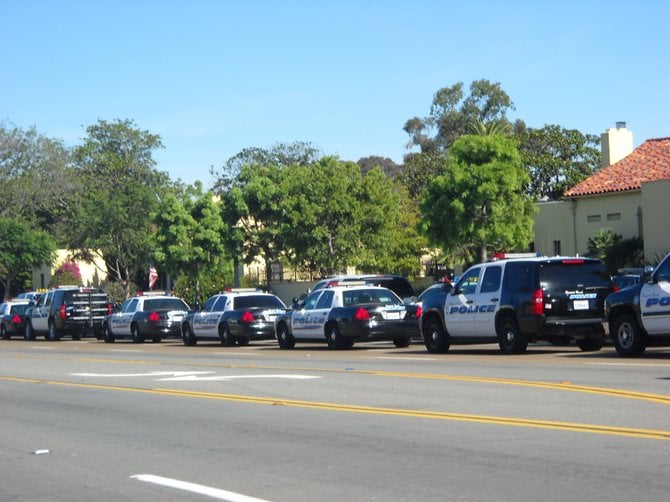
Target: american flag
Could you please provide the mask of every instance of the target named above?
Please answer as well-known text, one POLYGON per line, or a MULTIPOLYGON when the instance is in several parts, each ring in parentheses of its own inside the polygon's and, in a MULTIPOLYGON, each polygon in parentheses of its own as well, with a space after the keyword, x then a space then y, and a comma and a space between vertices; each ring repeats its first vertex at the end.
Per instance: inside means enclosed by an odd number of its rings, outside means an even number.
POLYGON ((154 286, 158 279, 158 274, 156 269, 154 266, 150 266, 149 271, 149 289, 152 290, 154 286))

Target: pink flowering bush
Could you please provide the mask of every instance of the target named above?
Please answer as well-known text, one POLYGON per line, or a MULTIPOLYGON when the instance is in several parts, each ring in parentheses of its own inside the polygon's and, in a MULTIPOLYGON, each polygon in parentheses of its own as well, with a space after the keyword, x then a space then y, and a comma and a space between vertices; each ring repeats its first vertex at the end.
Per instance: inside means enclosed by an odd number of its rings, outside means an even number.
POLYGON ((48 285, 51 287, 59 285, 78 285, 82 284, 82 276, 78 265, 74 262, 70 261, 65 261, 55 270, 48 285))

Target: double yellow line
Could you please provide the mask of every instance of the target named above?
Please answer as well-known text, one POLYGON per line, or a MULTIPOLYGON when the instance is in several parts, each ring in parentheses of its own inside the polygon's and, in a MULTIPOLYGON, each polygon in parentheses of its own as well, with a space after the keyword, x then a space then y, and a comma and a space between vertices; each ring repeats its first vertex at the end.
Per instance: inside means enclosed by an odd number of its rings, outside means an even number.
POLYGON ((458 421, 520 427, 555 430, 661 440, 670 440, 670 431, 664 430, 642 429, 552 421, 442 412, 354 405, 251 396, 231 394, 202 392, 171 389, 160 389, 138 388, 25 378, 0 376, 0 380, 27 383, 55 385, 69 387, 140 393, 180 397, 229 401, 276 406, 287 406, 297 408, 353 413, 406 417, 435 420, 458 421))

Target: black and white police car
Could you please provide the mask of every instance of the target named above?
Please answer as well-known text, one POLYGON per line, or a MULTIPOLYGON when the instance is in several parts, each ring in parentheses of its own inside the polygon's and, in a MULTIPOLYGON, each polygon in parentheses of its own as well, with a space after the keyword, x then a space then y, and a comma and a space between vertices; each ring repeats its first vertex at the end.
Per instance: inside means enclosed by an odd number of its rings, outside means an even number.
POLYGON ((648 345, 670 345, 670 253, 661 262, 653 272, 644 276, 640 282, 608 296, 605 303, 605 311, 608 319, 610 335, 617 353, 622 356, 634 356, 641 355, 648 345))
POLYGON ((154 342, 161 342, 164 338, 172 336, 176 337, 180 335, 181 321, 191 308, 181 299, 172 295, 168 292, 158 291, 149 291, 127 299, 123 302, 118 311, 112 313, 105 317, 103 324, 103 338, 106 343, 112 343, 119 338, 129 338, 135 343, 143 343, 146 339, 150 339, 154 342))
POLYGON ((184 345, 191 346, 203 339, 218 340, 222 345, 229 346, 236 344, 246 345, 252 340, 274 339, 274 322, 276 317, 286 311, 286 305, 276 295, 253 289, 238 288, 228 290, 210 297, 201 311, 191 312, 183 319, 181 329, 182 338, 184 345))
POLYGON ((295 305, 293 310, 276 318, 275 333, 280 348, 287 349, 293 348, 296 342, 327 342, 330 349, 350 348, 355 342, 378 340, 392 340, 397 348, 410 346, 412 335, 418 331, 418 319, 421 314, 421 307, 415 304, 406 304, 392 291, 384 287, 370 285, 362 281, 350 281, 340 283, 332 282, 308 295, 303 301, 295 305))

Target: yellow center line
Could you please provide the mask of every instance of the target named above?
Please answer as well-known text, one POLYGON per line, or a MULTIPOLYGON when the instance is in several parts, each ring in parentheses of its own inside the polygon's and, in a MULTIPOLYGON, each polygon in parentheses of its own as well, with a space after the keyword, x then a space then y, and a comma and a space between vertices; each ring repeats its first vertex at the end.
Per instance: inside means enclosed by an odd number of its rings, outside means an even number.
POLYGON ((590 424, 480 415, 421 410, 415 410, 309 401, 230 394, 155 388, 138 388, 25 378, 0 376, 0 380, 27 383, 55 385, 69 387, 140 393, 169 396, 230 401, 247 403, 353 413, 395 416, 437 420, 473 422, 509 426, 609 435, 662 440, 670 440, 670 430, 640 429, 590 424))

